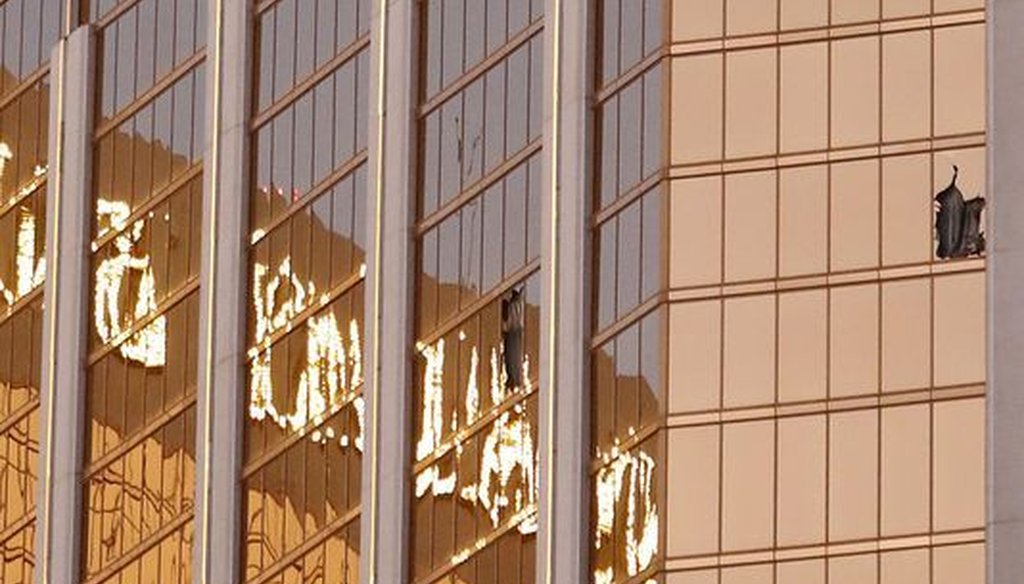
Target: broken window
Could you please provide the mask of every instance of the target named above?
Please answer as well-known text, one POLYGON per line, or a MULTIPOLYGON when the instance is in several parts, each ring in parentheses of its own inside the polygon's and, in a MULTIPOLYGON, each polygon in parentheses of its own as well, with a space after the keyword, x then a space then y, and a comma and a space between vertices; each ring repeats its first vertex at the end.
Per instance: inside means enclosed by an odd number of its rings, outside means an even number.
POLYGON ((967 201, 957 186, 958 167, 954 165, 954 174, 949 185, 934 197, 937 209, 936 221, 937 257, 943 259, 967 257, 974 255, 981 255, 985 250, 985 236, 981 229, 981 214, 985 207, 986 201, 981 195, 967 201))

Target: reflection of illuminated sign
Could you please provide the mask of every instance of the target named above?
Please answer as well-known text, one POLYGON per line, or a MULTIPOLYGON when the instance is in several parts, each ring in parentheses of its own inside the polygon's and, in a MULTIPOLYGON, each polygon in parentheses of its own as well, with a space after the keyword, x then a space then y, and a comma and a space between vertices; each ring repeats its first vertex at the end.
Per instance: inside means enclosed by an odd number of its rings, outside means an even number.
MULTIPOLYGON (((15 271, 13 288, 0 278, 0 296, 9 307, 25 296, 42 283, 45 277, 45 258, 36 256, 38 228, 35 216, 26 208, 20 208, 15 246, 15 271)), ((27 196, 36 191, 45 180, 47 171, 46 167, 36 167, 30 181, 15 192, 9 200, 15 201, 27 196)), ((13 159, 13 153, 6 143, 0 141, 0 179, 2 179, 7 162, 13 159)), ((0 206, 6 205, 7 201, 0 201, 0 206)))
POLYGON ((16 246, 15 273, 15 288, 10 290, 0 278, 0 295, 9 307, 25 296, 42 283, 45 277, 45 263, 44 258, 36 258, 36 218, 24 208, 20 213, 16 246))
MULTIPOLYGON (((538 495, 536 476, 538 463, 530 421, 523 404, 519 403, 504 411, 492 423, 483 441, 477 481, 461 488, 457 495, 464 501, 479 505, 487 511, 493 526, 498 528, 504 514, 513 521, 519 521, 518 529, 523 534, 536 532, 536 506, 538 495)), ((445 365, 445 342, 441 338, 433 345, 418 344, 418 350, 426 361, 422 390, 422 425, 416 447, 416 461, 425 460, 443 446, 443 373, 445 365)), ((453 469, 447 476, 442 476, 440 466, 434 463, 415 476, 415 495, 422 498, 428 491, 433 495, 454 495, 458 481, 457 470, 453 469)), ((479 351, 474 345, 471 349, 470 369, 465 392, 466 426, 475 423, 480 415, 480 400, 478 382, 479 351)), ((496 408, 511 396, 503 360, 498 348, 492 348, 490 355, 491 370, 490 393, 492 403, 496 408)), ((522 366, 525 387, 510 389, 528 394, 533 390, 529 375, 529 360, 525 357, 522 366)), ((457 553, 452 561, 460 562, 471 554, 476 547, 457 553)), ((455 454, 460 457, 463 451, 461 443, 455 442, 455 454)), ((454 412, 451 428, 459 427, 454 412)), ((465 335, 460 334, 460 340, 465 340, 465 335)))
POLYGON ((13 153, 10 148, 8 144, 4 142, 0 142, 0 178, 3 177, 6 164, 9 161, 13 158, 13 153))
POLYGON ((114 344, 120 342, 119 351, 127 359, 138 362, 148 367, 162 367, 166 361, 166 316, 158 316, 144 328, 127 339, 123 339, 131 325, 126 324, 120 310, 120 301, 126 278, 132 270, 140 274, 133 313, 134 321, 144 319, 156 310, 156 297, 155 280, 150 257, 133 255, 134 247, 141 239, 145 221, 141 219, 128 226, 130 207, 126 202, 98 199, 97 204, 97 223, 101 225, 98 236, 103 237, 106 233, 115 232, 114 245, 116 254, 102 260, 96 268, 94 298, 94 326, 103 343, 114 344))
MULTIPOLYGON (((620 453, 614 450, 610 455, 615 458, 596 475, 595 494, 597 506, 597 518, 595 528, 595 548, 600 550, 603 546, 613 544, 615 527, 624 528, 625 534, 624 548, 627 576, 635 576, 649 568, 657 551, 659 525, 658 508, 653 496, 656 463, 652 457, 642 451, 620 453), (623 497, 627 498, 625 522, 619 513, 623 497)), ((615 581, 614 566, 595 569, 593 581, 597 584, 610 584, 615 581)))
MULTIPOLYGON (((363 381, 360 333, 356 319, 348 323, 347 339, 333 311, 310 317, 306 322, 306 362, 298 377, 294 403, 290 413, 280 412, 274 404, 274 389, 271 371, 273 348, 271 342, 272 335, 280 330, 289 331, 295 317, 313 304, 317 292, 313 282, 304 283, 292 272, 290 258, 285 258, 273 274, 265 264, 255 263, 253 274, 253 301, 256 328, 255 333, 256 345, 249 350, 250 368, 250 389, 249 416, 255 420, 269 419, 283 428, 290 428, 293 432, 304 433, 310 424, 319 425, 350 401, 357 410, 359 433, 352 441, 359 451, 363 451, 364 399, 354 393, 363 381)), ((326 443, 337 438, 342 448, 350 445, 349 435, 336 436, 333 427, 312 432, 311 439, 316 442, 326 443)), ((329 299, 323 295, 318 301, 324 306, 329 299)))

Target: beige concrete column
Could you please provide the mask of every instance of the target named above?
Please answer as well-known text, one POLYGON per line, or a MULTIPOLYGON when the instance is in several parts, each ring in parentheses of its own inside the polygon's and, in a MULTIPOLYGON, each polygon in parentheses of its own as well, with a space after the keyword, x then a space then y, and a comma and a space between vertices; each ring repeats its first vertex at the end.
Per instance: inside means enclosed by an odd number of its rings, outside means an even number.
POLYGON ((1013 584, 1024 581, 1024 424, 1024 323, 1024 166, 1024 69, 1021 65, 1024 54, 1024 2, 1017 0, 991 0, 988 4, 988 182, 989 187, 987 215, 988 261, 988 457, 987 571, 989 584, 1013 584))
POLYGON ((409 524, 408 515, 409 484, 411 359, 412 326, 413 256, 412 240, 415 145, 416 69, 415 33, 418 4, 415 0, 379 0, 371 20, 371 113, 367 221, 373 244, 367 254, 366 334, 368 369, 365 380, 368 426, 370 434, 363 460, 361 581, 383 584, 405 582, 408 571, 409 524))
POLYGON ((589 555, 590 493, 589 466, 590 398, 589 353, 591 297, 589 284, 591 259, 590 238, 592 134, 591 115, 593 3, 573 3, 562 0, 547 0, 545 8, 545 193, 542 210, 542 224, 545 228, 542 252, 544 283, 541 322, 542 383, 541 388, 541 499, 538 564, 539 582, 589 582, 589 555))
POLYGON ((242 450, 242 419, 246 397, 245 346, 247 279, 249 133, 248 129, 251 76, 251 24, 253 3, 247 0, 211 0, 208 5, 206 120, 199 330, 197 469, 195 564, 196 581, 202 584, 241 582, 240 550, 242 494, 239 485, 242 450))
POLYGON ((84 443, 85 355, 87 351, 89 266, 87 255, 89 245, 91 168, 95 58, 95 42, 90 28, 83 27, 59 42, 52 52, 49 124, 49 172, 47 188, 46 260, 47 280, 44 295, 40 450, 41 454, 36 541, 37 559, 36 582, 40 584, 72 584, 78 581, 80 569, 81 487, 82 448, 84 443))

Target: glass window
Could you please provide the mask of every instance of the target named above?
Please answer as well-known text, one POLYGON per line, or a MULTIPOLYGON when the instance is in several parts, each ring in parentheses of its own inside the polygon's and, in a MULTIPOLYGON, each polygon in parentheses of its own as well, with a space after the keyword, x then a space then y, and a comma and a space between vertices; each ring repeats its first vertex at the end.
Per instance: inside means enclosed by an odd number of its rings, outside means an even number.
MULTIPOLYGON (((725 111, 726 129, 726 158, 743 158, 773 154, 776 150, 776 125, 778 72, 777 67, 778 51, 774 48, 731 52, 726 54, 726 107, 725 111)), ((744 6, 744 12, 751 12, 751 6, 744 6)), ((766 5, 771 2, 766 1, 759 3, 766 5)), ((730 2, 730 6, 738 3, 730 2)))
POLYGON ((100 114, 101 119, 109 119, 133 103, 158 83, 170 78, 171 74, 180 74, 180 68, 204 46, 206 35, 197 33, 203 21, 205 7, 196 0, 141 0, 102 28, 99 36, 98 53, 102 55, 100 114), (163 38, 174 30, 174 37, 163 38))
MULTIPOLYGON (((541 140, 542 41, 540 16, 528 2, 433 0, 422 4, 425 63, 421 82, 419 188, 416 198, 418 264, 416 299, 418 318, 413 384, 415 461, 409 479, 412 485, 411 579, 418 584, 449 583, 456 579, 516 583, 532 582, 537 514, 537 462, 540 281, 537 273, 540 248, 541 140)), ((615 398, 614 365, 609 372, 610 397, 615 398)))
POLYGON ((772 584, 774 581, 774 571, 771 565, 755 565, 751 566, 747 566, 727 568, 722 569, 720 582, 724 584, 772 584))
POLYGON ((784 30, 805 29, 828 25, 830 6, 830 0, 780 0, 780 15, 781 25, 784 30))
POLYGON ((674 287, 689 287, 720 282, 722 277, 722 180, 718 177, 710 177, 671 181, 670 204, 669 254, 672 259, 670 269, 670 284, 674 287))
POLYGON ((882 289, 882 391, 894 391, 918 389, 929 387, 931 357, 930 350, 932 326, 930 304, 931 285, 924 279, 884 283, 882 289))
POLYGON ((775 298, 769 294, 729 299, 724 302, 723 387, 723 407, 730 408, 774 403, 775 399, 775 329, 776 311, 775 298))
POLYGON ((777 440, 778 464, 776 469, 777 493, 777 520, 776 545, 782 547, 814 544, 824 540, 826 526, 827 434, 827 423, 824 415, 782 418, 778 421, 777 440))
POLYGON ((933 512, 934 530, 949 530, 975 528, 985 522, 985 404, 983 399, 974 399, 937 403, 933 407, 933 447, 931 463, 933 467, 933 512))
POLYGON ((879 350, 879 287, 875 285, 856 286, 831 288, 830 294, 830 397, 834 398, 878 392, 879 350))
POLYGON ((779 259, 779 276, 786 277, 826 273, 828 264, 829 209, 828 168, 822 165, 782 169, 779 174, 779 259))
POLYGON ((744 281, 765 279, 776 276, 777 228, 777 176, 775 172, 729 174, 725 178, 725 246, 725 281, 744 281))
POLYGON ((890 0, 882 5, 883 18, 887 19, 891 19, 923 15, 928 14, 931 10, 931 4, 929 0, 890 0))
POLYGON ((680 496, 669 496, 666 518, 667 534, 667 555, 680 556, 716 553, 719 548, 719 490, 721 440, 719 427, 715 426, 671 429, 668 434, 668 449, 670 453, 667 481, 672 491, 680 496))
POLYGON ((833 164, 831 168, 831 218, 830 241, 831 255, 830 268, 834 271, 856 270, 877 266, 880 258, 879 239, 879 181, 879 163, 876 158, 863 161, 833 164))
POLYGON ((366 153, 369 78, 368 9, 364 0, 337 3, 282 0, 260 14, 256 35, 260 49, 253 154, 256 182, 251 194, 250 298, 247 363, 249 384, 243 474, 246 525, 241 533, 246 582, 275 577, 291 583, 317 578, 340 584, 358 582, 362 465, 365 436, 363 381, 367 172, 366 153))
MULTIPOLYGON (((938 573, 937 547, 795 560, 750 557, 741 567, 722 553, 802 549, 843 543, 873 546, 876 540, 984 527, 983 399, 974 396, 984 385, 984 258, 936 259, 932 197, 949 184, 954 165, 959 168, 957 184, 967 199, 985 194, 984 3, 978 0, 860 2, 856 0, 776 0, 752 6, 737 0, 674 0, 671 4, 670 88, 665 102, 670 189, 665 209, 668 294, 666 473, 673 486, 667 493, 666 551, 671 559, 664 582, 755 581, 768 577, 781 584, 953 583, 938 573), (936 151, 932 139, 961 140, 936 151), (928 16, 957 17, 943 26, 928 16)), ((599 332, 615 330, 594 355, 609 362, 596 369, 594 421, 600 447, 615 443, 618 421, 629 419, 636 404, 616 393, 624 384, 614 374, 633 354, 631 323, 614 326, 635 299, 632 270, 630 205, 615 202, 637 175, 618 152, 636 150, 633 96, 623 86, 600 95, 596 165, 595 320, 599 332)), ((616 29, 637 22, 620 9, 601 15, 604 55, 618 62, 634 57, 616 29)), ((957 579, 981 578, 984 544, 947 560, 957 579)), ((616 74, 605 60, 602 75, 616 74)))
POLYGON ((726 2, 726 31, 728 36, 732 36, 773 32, 777 29, 778 0, 768 0, 755 4, 738 2, 732 0, 726 2))
MULTIPOLYGON (((876 537, 878 529, 877 515, 878 505, 878 430, 879 414, 874 411, 835 413, 829 416, 828 537, 830 541, 843 541, 876 537)), ((839 572, 859 573, 856 569, 858 562, 848 565, 842 564, 839 572)), ((848 579, 849 584, 858 584, 864 580, 848 579)), ((830 575, 836 577, 834 562, 830 568, 830 575)))
POLYGON ((930 564, 931 564, 928 550, 909 550, 881 554, 880 579, 880 584, 932 584, 930 564))
POLYGON ((952 584, 956 582, 971 581, 983 581, 985 577, 985 544, 968 544, 938 548, 934 550, 933 564, 934 584, 952 584))
POLYGON ((876 36, 833 41, 831 51, 831 147, 846 147, 877 143, 879 138, 879 42, 876 36))
POLYGON ((929 460, 931 447, 930 422, 931 407, 926 404, 883 409, 881 417, 881 527, 881 535, 889 537, 926 532, 929 528, 930 514, 928 498, 921 495, 930 491, 931 483, 929 460))
POLYGON ((879 17, 879 3, 861 2, 858 0, 832 0, 831 13, 832 26, 877 21, 879 17))
POLYGON ((6 97, 24 81, 39 70, 49 59, 51 50, 60 36, 65 2, 30 0, 10 0, 0 6, 0 79, 0 99, 6 97))
POLYGON ((882 36, 882 84, 883 140, 887 142, 925 138, 930 134, 931 94, 931 35, 927 30, 882 36))
POLYGON ((670 388, 669 393, 669 408, 671 412, 703 411, 717 408, 720 404, 721 350, 721 301, 709 301, 705 302, 673 304, 669 311, 670 348, 669 367, 670 388))
POLYGON ((934 282, 934 321, 933 344, 934 382, 937 387, 985 382, 985 277, 982 272, 936 278, 934 282))
POLYGON ((933 130, 936 135, 950 135, 985 131, 985 28, 982 23, 934 30, 934 71, 935 79, 934 126, 933 130))
MULTIPOLYGON (((829 45, 823 42, 786 45, 779 49, 780 69, 779 144, 782 153, 814 151, 827 147, 829 127, 829 99, 828 86, 829 64, 829 45)), ((786 4, 794 0, 784 0, 786 4)), ((774 118, 774 113, 768 119, 774 118)))
POLYGON ((91 268, 91 329, 86 406, 87 424, 84 468, 83 578, 158 579, 162 582, 190 582, 194 508, 199 295, 198 290, 205 97, 205 71, 201 57, 205 13, 195 2, 142 1, 103 25, 99 111, 95 139, 91 268), (157 20, 177 24, 159 29, 175 31, 173 40, 165 42, 152 28, 157 20))
POLYGON ((672 164, 678 164, 716 160, 720 160, 723 154, 723 107, 724 84, 723 56, 713 54, 672 58, 671 136, 672 164))
POLYGON ((775 506, 775 493, 772 487, 775 469, 775 424, 771 420, 745 423, 726 424, 723 429, 722 472, 722 540, 723 551, 731 551, 763 549, 772 545, 774 529, 775 506))
MULTIPOLYGON (((928 262, 931 257, 933 245, 933 218, 931 213, 922 213, 921 208, 927 209, 932 203, 932 198, 935 194, 930 187, 932 182, 928 180, 931 162, 929 154, 885 158, 882 162, 882 259, 884 265, 895 265, 928 262)), ((949 179, 947 167, 947 184, 949 179)))
POLYGON ((805 560, 801 561, 778 562, 777 567, 778 581, 782 584, 824 584, 826 581, 826 562, 823 560, 805 560))
POLYGON ((866 554, 861 555, 831 558, 828 561, 828 580, 830 584, 876 584, 878 580, 878 559, 877 554, 866 554))
POLYGON ((672 5, 673 27, 673 40, 677 42, 682 41, 689 41, 712 38, 717 38, 722 35, 724 11, 723 6, 725 0, 673 0, 672 5))
POLYGON ((828 292, 824 290, 808 290, 778 295, 778 352, 778 398, 780 402, 797 402, 821 399, 826 396, 828 367, 828 292))

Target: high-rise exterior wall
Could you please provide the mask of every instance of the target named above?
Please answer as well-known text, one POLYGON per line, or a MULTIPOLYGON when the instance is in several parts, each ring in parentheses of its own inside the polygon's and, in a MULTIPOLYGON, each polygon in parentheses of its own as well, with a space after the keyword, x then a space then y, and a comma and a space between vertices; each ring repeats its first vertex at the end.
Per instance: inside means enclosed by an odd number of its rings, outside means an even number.
POLYGON ((595 584, 945 584, 986 581, 986 257, 936 258, 932 197, 954 177, 966 197, 988 193, 986 45, 989 13, 981 0, 597 0, 582 5, 552 0, 0 0, 0 584, 143 582, 530 584, 571 572, 595 584), (83 245, 70 249, 77 205, 85 208, 83 245), (558 489, 580 492, 581 510, 559 507, 558 489), (78 267, 86 276, 80 287, 54 277, 78 267), (81 423, 56 430, 47 418, 81 423))
POLYGON ((136 581, 190 582, 194 530, 197 354, 205 76, 205 13, 201 2, 186 0, 175 3, 145 0, 130 5, 92 4, 90 13, 97 34, 96 108, 92 154, 90 332, 87 353, 86 430, 83 466, 82 582, 136 581))
POLYGON ((366 228, 369 68, 371 3, 365 0, 332 3, 285 0, 255 5, 252 167, 249 224, 248 384, 243 464, 244 513, 241 534, 245 581, 359 583, 362 457, 364 442, 363 353, 366 228))
POLYGON ((665 484, 664 413, 666 346, 665 284, 667 209, 667 120, 666 98, 668 61, 664 58, 667 13, 665 2, 616 0, 599 3, 593 89, 595 136, 593 182, 593 337, 590 341, 592 386, 591 451, 593 549, 591 560, 594 583, 626 582, 654 577, 661 566, 665 484))
POLYGON ((419 103, 416 114, 419 150, 415 198, 416 224, 412 227, 416 243, 415 341, 412 432, 410 582, 426 584, 495 581, 523 584, 535 582, 538 499, 538 423, 541 263, 540 202, 546 191, 541 179, 544 9, 542 2, 431 1, 420 3, 419 103), (516 325, 521 329, 514 339, 508 331, 516 325), (516 373, 507 364, 513 361, 522 369, 516 373), (518 308, 511 308, 517 295, 522 302, 518 308))
POLYGON ((983 2, 787 2, 675 2, 671 5, 670 160, 668 366, 664 561, 670 583, 738 582, 861 583, 984 581, 985 511, 985 259, 976 257, 945 260, 934 255, 932 196, 947 186, 959 166, 959 187, 968 198, 986 193, 985 10, 983 2))
POLYGON ((46 271, 45 260, 46 193, 50 85, 49 50, 61 35, 64 19, 60 3, 13 0, 0 5, 0 193, 0 503, 0 582, 23 582, 32 580, 35 561, 36 491, 39 474, 39 419, 42 336, 42 297, 46 271))

